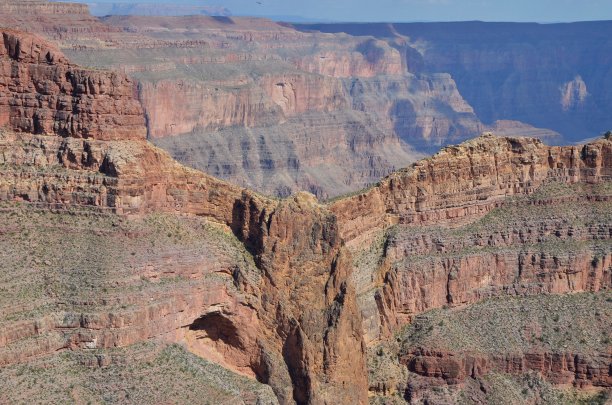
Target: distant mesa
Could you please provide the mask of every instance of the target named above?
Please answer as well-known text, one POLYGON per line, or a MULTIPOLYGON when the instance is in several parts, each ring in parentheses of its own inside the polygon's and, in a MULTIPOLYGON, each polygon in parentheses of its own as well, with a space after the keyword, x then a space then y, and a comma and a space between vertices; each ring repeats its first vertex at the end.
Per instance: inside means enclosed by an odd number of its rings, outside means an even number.
POLYGON ((177 16, 196 15, 217 16, 226 17, 231 15, 230 10, 221 6, 193 5, 170 3, 111 3, 87 2, 92 14, 97 16, 112 15, 128 15, 151 16, 177 16))

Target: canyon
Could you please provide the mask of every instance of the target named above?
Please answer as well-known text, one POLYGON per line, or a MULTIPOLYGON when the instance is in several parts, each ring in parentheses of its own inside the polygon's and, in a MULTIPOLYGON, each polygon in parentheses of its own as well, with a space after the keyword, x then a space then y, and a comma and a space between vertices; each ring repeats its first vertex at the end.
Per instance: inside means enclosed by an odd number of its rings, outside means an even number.
MULTIPOLYGON (((563 396, 605 401, 611 388, 610 323, 612 316, 612 217, 612 134, 580 146, 548 146, 538 139, 484 134, 393 172, 368 189, 325 203, 305 191, 283 199, 271 198, 184 166, 147 140, 147 112, 137 101, 139 85, 121 72, 80 67, 71 63, 55 45, 31 33, 2 29, 0 84, 3 127, 0 131, 1 296, 0 301, 0 373, 3 377, 2 402, 35 397, 47 402, 107 402, 194 401, 196 393, 220 402, 288 404, 373 403, 446 403, 466 397, 473 403, 485 402, 511 388, 534 401, 554 403, 563 396), (495 314, 504 314, 505 323, 496 321, 495 314)), ((299 102, 285 108, 300 109, 299 102)))
POLYGON ((464 22, 369 24, 295 24, 298 30, 357 35, 370 35, 380 40, 403 41, 409 71, 417 73, 447 72, 453 77, 459 92, 483 123, 490 126, 498 120, 515 120, 559 133, 563 142, 578 142, 591 137, 591 133, 600 133, 612 128, 612 121, 607 113, 611 99, 608 91, 610 76, 610 43, 609 35, 612 25, 611 21, 598 21, 550 24, 470 21, 464 22))
MULTIPOLYGON (((296 191, 309 191, 324 200, 369 186, 388 174, 445 145, 462 141, 489 129, 500 135, 540 137, 554 143, 563 143, 559 130, 550 130, 510 113, 484 119, 474 109, 474 101, 466 99, 456 82, 457 72, 435 68, 424 70, 417 67, 423 57, 405 36, 372 36, 371 32, 355 35, 321 32, 259 18, 222 16, 110 16, 96 19, 74 4, 53 3, 53 13, 45 1, 23 3, 7 0, 4 13, 0 8, 0 25, 38 33, 54 41, 71 60, 84 66, 125 72, 137 85, 138 98, 144 108, 149 139, 184 164, 267 195, 285 197, 296 191)), ((563 105, 576 106, 590 100, 590 77, 582 72, 584 86, 573 82, 578 73, 567 81, 563 105)), ((603 131, 597 123, 597 129, 590 128, 588 136, 603 131)))

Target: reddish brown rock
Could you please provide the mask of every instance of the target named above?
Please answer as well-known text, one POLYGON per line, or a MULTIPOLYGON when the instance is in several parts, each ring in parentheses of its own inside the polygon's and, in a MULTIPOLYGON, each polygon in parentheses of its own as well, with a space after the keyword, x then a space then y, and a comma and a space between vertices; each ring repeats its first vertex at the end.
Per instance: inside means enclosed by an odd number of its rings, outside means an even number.
POLYGON ((492 371, 514 374, 521 374, 532 371, 539 373, 547 379, 557 384, 572 384, 579 387, 590 386, 608 387, 612 386, 612 377, 609 373, 609 368, 612 363, 612 353, 602 353, 592 356, 568 353, 531 352, 519 354, 510 354, 490 355, 463 353, 453 353, 422 349, 418 349, 402 357, 401 362, 407 365, 409 370, 422 376, 444 380, 448 384, 461 384, 467 377, 476 378, 481 377, 492 371))
MULTIPOLYGON (((221 224, 234 233, 250 251, 263 275, 260 281, 253 281, 236 271, 222 268, 215 271, 233 276, 240 292, 233 292, 204 280, 207 272, 193 276, 203 280, 199 287, 145 302, 137 301, 134 310, 70 316, 58 314, 43 320, 24 321, 0 336, 2 364, 9 364, 61 349, 126 346, 152 337, 185 342, 196 353, 271 385, 283 403, 316 403, 344 398, 350 403, 365 403, 367 388, 361 322, 350 280, 351 264, 341 246, 336 219, 310 195, 300 195, 279 203, 180 165, 143 139, 140 125, 109 127, 88 118, 86 132, 70 132, 65 139, 54 135, 58 132, 42 130, 40 135, 23 133, 34 129, 11 122, 20 133, 2 131, 2 179, 0 183, 0 199, 57 208, 87 206, 122 214, 141 215, 155 211, 200 216, 221 224), (22 341, 34 336, 41 337, 25 345, 22 341)), ((26 61, 38 58, 36 52, 8 61, 19 69, 33 70, 55 68, 62 73, 77 70, 97 94, 96 80, 104 80, 114 74, 81 70, 67 64, 41 66, 26 61)), ((114 106, 137 105, 123 85, 114 90, 99 91, 98 106, 110 98, 116 100, 114 106)), ((84 89, 74 97, 88 97, 92 89, 84 89)), ((11 33, 6 38, 18 38, 19 45, 23 34, 11 33)), ((29 49, 46 49, 43 42, 29 49)), ((118 121, 124 117, 116 111, 112 114, 118 121)), ((22 94, 29 95, 33 90, 27 86, 22 94)), ((58 114, 58 121, 66 116, 58 114)))
POLYGON ((99 72, 82 69, 68 63, 63 54, 52 45, 29 34, 4 29, 0 46, 0 90, 2 94, 0 101, 0 125, 7 126, 13 130, 39 134, 52 134, 80 138, 95 138, 104 140, 121 139, 143 139, 146 135, 141 107, 133 97, 134 91, 133 83, 123 75, 112 72, 99 72))
MULTIPOLYGON (((2 364, 10 364, 58 350, 126 346, 152 337, 186 343, 194 352, 271 385, 283 403, 366 403, 367 386, 363 329, 352 278, 351 254, 343 245, 344 241, 352 247, 368 241, 371 234, 396 223, 408 227, 428 224, 453 226, 471 221, 505 204, 507 196, 531 194, 547 181, 588 184, 609 181, 612 174, 612 142, 607 138, 579 147, 547 147, 537 140, 486 136, 443 151, 385 179, 373 189, 325 207, 311 195, 302 193, 278 202, 182 166, 143 139, 143 118, 126 79, 111 73, 75 68, 43 42, 25 34, 6 32, 3 58, 10 97, 5 108, 12 130, 0 133, 0 199, 59 209, 85 208, 135 216, 158 212, 202 217, 221 225, 246 247, 259 271, 252 279, 235 267, 205 268, 206 258, 179 261, 177 273, 201 281, 192 288, 152 297, 135 297, 129 310, 88 313, 75 311, 17 322, 0 335, 2 364), (77 105, 77 115, 59 108, 30 107, 22 102, 32 95, 48 102, 57 92, 77 105), (211 273, 231 280, 232 287, 205 279, 211 273), (42 109, 40 130, 26 119, 42 109), (81 103, 101 109, 99 114, 88 115, 81 103), (50 94, 37 90, 42 83, 49 86, 50 94), (82 80, 66 82, 67 72, 82 80), (201 273, 188 272, 194 266, 202 266, 201 273)), ((395 268, 391 263, 417 251, 426 255, 431 249, 462 249, 485 244, 496 246, 537 239, 535 230, 528 235, 515 234, 498 233, 442 242, 421 236, 420 242, 399 239, 385 247, 388 261, 383 261, 373 282, 382 282, 375 298, 383 335, 421 311, 447 304, 469 304, 490 296, 512 293, 555 293, 598 289, 610 286, 610 255, 599 256, 595 264, 588 248, 571 257, 549 257, 526 249, 520 257, 511 253, 462 254, 455 258, 433 257, 425 268, 417 263, 395 268)), ((563 379, 573 372, 576 381, 607 381, 601 363, 578 359, 573 366, 544 354, 528 354, 518 369, 558 370, 563 379)), ((413 370, 458 380, 472 372, 485 372, 485 361, 458 360, 416 359, 413 370)), ((605 224, 571 233, 569 228, 555 227, 554 231, 580 241, 595 237, 610 238, 605 224)), ((145 262, 138 276, 158 278, 170 262, 161 260, 151 271, 145 262)), ((509 370, 517 361, 510 357, 499 364, 509 370)), ((544 224, 537 231, 553 232, 544 224)))
POLYGON ((336 202, 329 207, 338 216, 342 235, 347 243, 356 243, 387 224, 439 224, 456 226, 483 216, 494 208, 501 205, 507 196, 531 194, 546 181, 553 180, 571 183, 583 182, 592 183, 607 181, 612 177, 612 142, 604 139, 582 146, 550 147, 535 138, 498 138, 489 134, 456 146, 447 147, 430 158, 419 161, 410 168, 394 173, 381 181, 379 185, 363 193, 336 202))

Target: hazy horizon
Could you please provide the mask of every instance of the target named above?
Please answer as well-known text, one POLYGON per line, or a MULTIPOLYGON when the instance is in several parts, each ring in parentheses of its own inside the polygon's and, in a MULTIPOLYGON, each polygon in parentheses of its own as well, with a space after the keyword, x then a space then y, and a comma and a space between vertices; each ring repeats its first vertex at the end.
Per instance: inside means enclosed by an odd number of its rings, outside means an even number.
POLYGON ((91 4, 128 3, 158 3, 188 5, 225 7, 235 16, 254 16, 274 18, 289 17, 311 21, 330 22, 402 22, 467 21, 532 22, 549 23, 612 20, 612 3, 608 0, 516 0, 512 2, 497 0, 379 0, 375 2, 363 0, 337 0, 333 2, 318 0, 304 2, 293 0, 174 0, 69 0, 75 2, 81 2, 91 4))

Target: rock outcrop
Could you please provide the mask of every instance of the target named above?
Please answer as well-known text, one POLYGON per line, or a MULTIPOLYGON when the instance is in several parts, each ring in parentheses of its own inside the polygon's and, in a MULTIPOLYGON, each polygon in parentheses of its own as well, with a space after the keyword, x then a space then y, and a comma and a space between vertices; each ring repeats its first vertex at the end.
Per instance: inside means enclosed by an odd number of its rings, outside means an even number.
POLYGON ((612 175, 612 145, 609 140, 603 139, 583 146, 549 147, 537 139, 521 138, 498 138, 491 134, 487 134, 457 146, 447 147, 432 157, 415 163, 412 167, 393 174, 383 180, 376 187, 352 197, 334 203, 331 208, 338 216, 343 238, 349 243, 389 224, 460 224, 480 217, 501 205, 506 198, 511 196, 531 194, 547 181, 554 180, 570 183, 595 183, 608 181, 612 175))
POLYGON ((0 46, 0 90, 2 94, 0 101, 0 126, 8 126, 14 130, 38 134, 53 134, 63 136, 100 139, 104 140, 121 139, 141 139, 146 136, 141 106, 133 97, 135 89, 133 83, 125 76, 112 72, 94 72, 85 70, 69 64, 61 52, 48 43, 42 43, 34 36, 4 29, 0 46))
POLYGON ((451 353, 421 349, 404 356, 401 361, 407 365, 408 370, 425 377, 441 379, 450 384, 459 384, 467 378, 476 378, 481 377, 493 371, 511 374, 519 374, 531 372, 537 372, 556 384, 571 384, 581 387, 593 385, 607 387, 612 386, 612 378, 609 374, 609 368, 612 363, 612 354, 604 353, 593 356, 569 353, 544 353, 538 352, 516 355, 506 354, 488 357, 468 354, 458 355, 451 353))
POLYGON ((231 275, 241 290, 256 297, 257 302, 243 302, 224 288, 216 289, 218 293, 201 295, 201 287, 212 288, 204 276, 198 276, 203 284, 192 292, 183 291, 150 308, 146 306, 133 313, 94 314, 82 322, 80 314, 72 327, 64 324, 66 318, 60 315, 13 325, 2 341, 6 345, 21 345, 21 340, 33 335, 41 336, 58 329, 74 328, 74 335, 37 340, 36 346, 4 357, 4 365, 65 348, 107 347, 124 346, 150 338, 164 337, 173 341, 196 341, 203 333, 214 342, 204 347, 188 343, 195 353, 270 384, 282 402, 314 403, 341 396, 352 402, 364 402, 366 379, 360 316, 350 280, 350 258, 340 251, 341 244, 335 219, 309 195, 278 203, 183 167, 173 161, 163 152, 141 141, 108 141, 68 139, 22 134, 4 134, 3 139, 3 163, 0 197, 4 200, 22 201, 53 208, 94 207, 122 214, 142 215, 148 212, 182 213, 204 217, 227 226, 250 251, 264 276, 255 284, 231 269, 210 270, 231 275), (194 333, 187 333, 183 327, 193 323, 194 333), (222 313, 218 308, 218 302, 224 303, 222 313), (301 222, 292 221, 297 215, 301 222))
POLYGON ((560 88, 561 94, 560 102, 564 111, 581 109, 584 105, 589 94, 586 84, 581 76, 577 76, 572 80, 567 82, 560 88))
POLYGON ((81 4, 73 2, 53 2, 45 0, 1 0, 0 5, 0 26, 4 28, 18 29, 23 31, 39 33, 58 42, 63 46, 70 48, 76 46, 75 41, 82 47, 82 42, 91 44, 103 41, 108 44, 113 42, 113 33, 119 31, 103 24, 89 13, 89 7, 85 4, 81 4))
POLYGON ((71 15, 89 15, 88 5, 84 4, 65 2, 52 2, 40 0, 22 0, 18 1, 8 0, 2 0, 0 3, 0 13, 26 14, 30 13, 35 14, 39 13, 46 14, 71 15))

